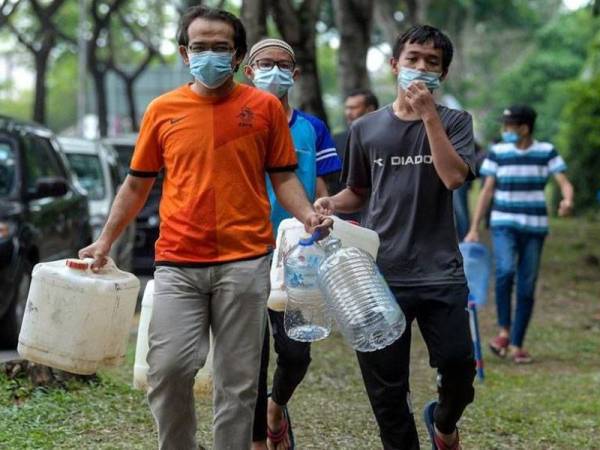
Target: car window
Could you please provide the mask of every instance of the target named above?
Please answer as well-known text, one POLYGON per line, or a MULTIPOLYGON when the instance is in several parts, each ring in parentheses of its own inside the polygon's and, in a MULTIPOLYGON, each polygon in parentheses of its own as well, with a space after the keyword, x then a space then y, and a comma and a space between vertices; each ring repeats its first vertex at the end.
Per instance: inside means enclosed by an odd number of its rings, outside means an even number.
POLYGON ((14 190, 16 182, 16 156, 13 147, 7 142, 0 141, 0 197, 10 195, 14 190))
POLYGON ((89 200, 98 200, 103 199, 106 195, 105 183, 102 170, 101 161, 97 155, 68 153, 67 157, 71 168, 75 173, 82 187, 87 191, 89 200))
POLYGON ((56 158, 55 152, 49 141, 44 138, 36 136, 25 136, 25 152, 27 183, 27 189, 29 193, 35 193, 37 181, 41 178, 53 177, 64 178, 64 173, 56 158))

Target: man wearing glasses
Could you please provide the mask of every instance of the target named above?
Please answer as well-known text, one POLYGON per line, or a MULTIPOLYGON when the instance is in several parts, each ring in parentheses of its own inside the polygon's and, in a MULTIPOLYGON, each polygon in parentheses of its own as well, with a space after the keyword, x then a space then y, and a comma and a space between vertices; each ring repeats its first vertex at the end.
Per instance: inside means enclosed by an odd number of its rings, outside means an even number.
MULTIPOLYGON (((245 73, 258 89, 271 93, 279 99, 286 113, 297 156, 298 166, 296 173, 309 199, 314 199, 328 195, 326 183, 323 177, 341 170, 341 161, 337 154, 333 140, 325 124, 316 117, 291 108, 289 104, 288 92, 300 74, 292 47, 284 41, 270 38, 261 40, 252 47, 249 53, 245 73)), ((259 393, 254 421, 253 450, 267 450, 267 437, 271 449, 286 450, 294 448, 293 435, 286 406, 296 388, 305 376, 310 362, 310 343, 296 341, 289 338, 284 331, 284 312, 268 310, 275 347, 278 357, 274 377, 271 397, 267 400, 267 377, 269 357, 269 335, 268 330, 265 336, 259 382, 259 393)), ((271 220, 276 233, 282 220, 292 216, 278 200, 269 183, 269 196, 271 204, 271 220)))
POLYGON ((308 232, 320 228, 326 234, 331 221, 315 213, 295 173, 297 161, 283 109, 276 98, 251 87, 235 83, 232 76, 246 54, 246 33, 238 18, 224 11, 198 6, 189 9, 182 18, 178 35, 180 53, 195 81, 155 99, 147 108, 127 179, 117 195, 108 220, 97 242, 80 251, 80 257, 93 257, 95 269, 103 265, 112 243, 141 209, 160 169, 166 169, 160 208, 160 235, 156 245, 155 298, 149 333, 149 404, 158 426, 160 449, 196 450, 196 424, 193 394, 194 375, 205 363, 209 347, 209 328, 214 336, 214 449, 249 449, 251 442, 261 352, 266 324, 265 310, 269 289, 269 262, 274 243, 265 175, 266 171, 280 204, 305 224, 308 232))

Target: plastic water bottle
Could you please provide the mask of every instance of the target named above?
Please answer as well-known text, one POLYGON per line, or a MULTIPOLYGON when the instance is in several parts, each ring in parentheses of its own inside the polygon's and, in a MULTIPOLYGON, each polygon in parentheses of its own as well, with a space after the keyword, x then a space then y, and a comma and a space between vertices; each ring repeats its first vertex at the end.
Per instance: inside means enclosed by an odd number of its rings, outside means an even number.
POLYGON ((324 257, 324 251, 315 243, 317 235, 302 237, 299 242, 286 256, 284 260, 284 276, 286 289, 288 297, 284 318, 284 328, 287 335, 292 339, 303 342, 312 342, 326 338, 331 332, 331 320, 327 313, 325 304, 318 283, 318 268, 324 257))
POLYGON ((460 242, 459 248, 463 257, 463 262, 465 274, 470 292, 469 296, 469 300, 475 303, 478 308, 483 306, 486 303, 491 269, 491 258, 490 253, 485 245, 475 242, 460 242))
POLYGON ((329 309, 348 343, 357 351, 368 352, 381 349, 391 344, 401 336, 406 326, 406 319, 396 300, 372 258, 367 252, 354 247, 342 248, 340 240, 330 239, 325 245, 326 257, 319 269, 319 283, 329 309))

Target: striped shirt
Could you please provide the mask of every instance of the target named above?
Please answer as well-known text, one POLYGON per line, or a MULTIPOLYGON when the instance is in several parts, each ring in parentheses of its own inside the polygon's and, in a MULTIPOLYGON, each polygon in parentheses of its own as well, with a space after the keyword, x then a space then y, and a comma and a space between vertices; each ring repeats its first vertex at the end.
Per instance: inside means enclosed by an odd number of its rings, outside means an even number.
POLYGON ((548 223, 546 201, 544 190, 550 175, 566 171, 566 164, 551 143, 534 141, 528 149, 522 150, 509 143, 502 143, 493 145, 481 168, 480 175, 496 177, 496 181, 491 218, 491 228, 506 227, 532 233, 543 234, 548 233, 548 223))

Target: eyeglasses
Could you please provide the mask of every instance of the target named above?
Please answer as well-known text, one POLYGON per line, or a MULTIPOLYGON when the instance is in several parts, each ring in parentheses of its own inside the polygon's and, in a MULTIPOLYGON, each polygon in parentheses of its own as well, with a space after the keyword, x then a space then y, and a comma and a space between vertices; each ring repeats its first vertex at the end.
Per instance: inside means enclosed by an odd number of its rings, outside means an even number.
POLYGON ((233 52, 234 48, 226 44, 217 44, 213 46, 201 44, 195 44, 188 47, 189 51, 192 53, 199 53, 207 51, 212 51, 218 53, 229 53, 233 52))
POLYGON ((257 59, 254 63, 259 70, 271 70, 276 65, 282 70, 289 71, 293 71, 295 67, 295 62, 288 60, 281 60, 277 61, 270 59, 257 59))

